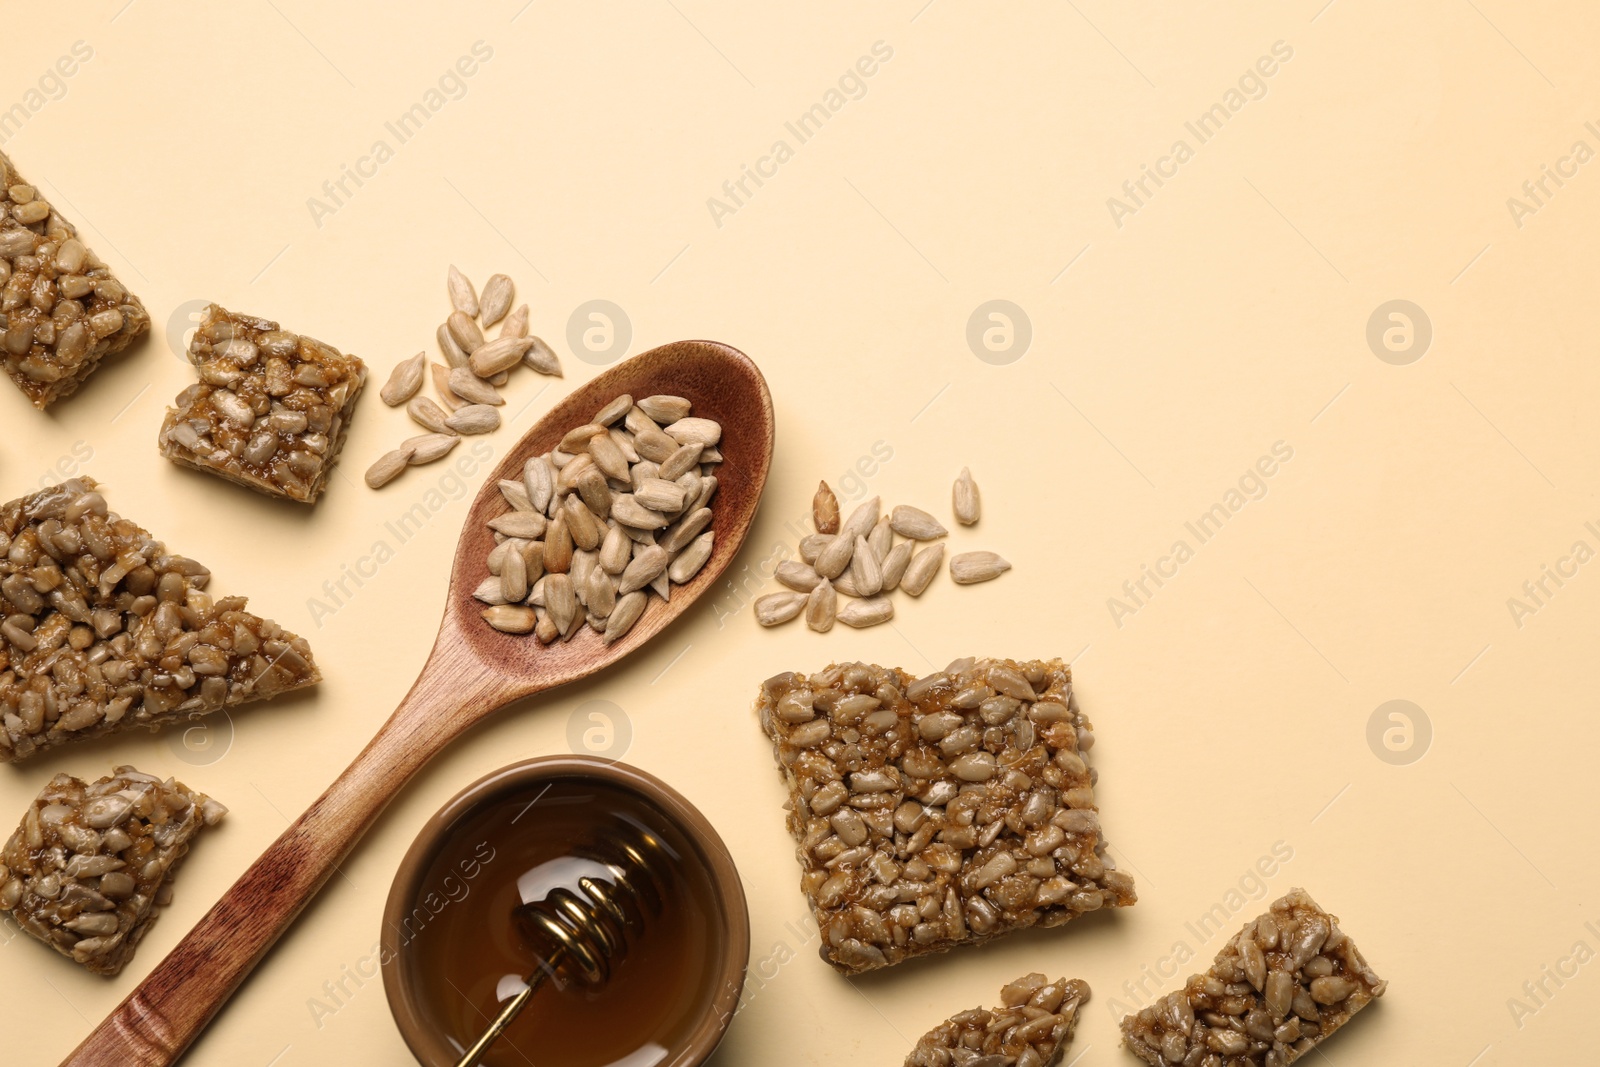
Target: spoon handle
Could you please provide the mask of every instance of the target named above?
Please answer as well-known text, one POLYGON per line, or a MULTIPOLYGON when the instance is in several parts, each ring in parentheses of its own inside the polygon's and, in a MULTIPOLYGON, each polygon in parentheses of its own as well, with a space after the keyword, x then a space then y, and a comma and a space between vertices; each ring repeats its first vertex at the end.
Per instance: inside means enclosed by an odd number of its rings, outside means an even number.
POLYGON ((448 656, 432 658, 398 709, 349 767, 251 866, 167 956, 63 1062, 63 1067, 164 1067, 176 1061, 299 914, 402 786, 434 755, 467 726, 514 695, 491 671, 476 671, 448 656))

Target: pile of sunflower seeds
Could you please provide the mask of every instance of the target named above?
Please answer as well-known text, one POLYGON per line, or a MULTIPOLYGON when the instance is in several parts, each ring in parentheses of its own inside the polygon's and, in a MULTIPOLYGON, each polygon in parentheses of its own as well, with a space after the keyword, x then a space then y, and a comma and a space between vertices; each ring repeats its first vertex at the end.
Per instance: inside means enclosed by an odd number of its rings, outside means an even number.
MULTIPOLYGON (((898 589, 919 597, 936 577, 944 560, 946 527, 930 513, 908 505, 896 505, 887 515, 881 514, 881 498, 875 496, 862 503, 842 523, 838 499, 824 480, 813 497, 812 515, 816 533, 800 540, 799 559, 780 562, 774 577, 790 591, 767 594, 755 600, 755 616, 761 626, 774 627, 803 615, 810 629, 825 633, 837 622, 859 629, 879 624, 894 618, 894 606, 888 595, 898 589)), ((952 581, 962 585, 990 581, 1011 568, 1011 564, 992 551, 957 553, 948 563, 952 581)), ((952 489, 953 513, 961 525, 975 525, 980 514, 979 491, 969 469, 963 468, 952 489)))
POLYGON ((474 593, 488 607, 481 615, 492 628, 507 633, 533 633, 542 644, 571 639, 586 623, 610 644, 624 636, 646 611, 650 593, 669 601, 672 587, 690 582, 711 556, 714 544, 709 504, 719 484, 713 472, 720 460, 721 425, 692 415, 688 399, 660 394, 638 400, 624 394, 607 403, 590 421, 569 431, 555 449, 527 461, 521 480, 502 480, 498 485, 509 509, 488 522, 497 543, 487 558, 488 575, 474 593))
POLYGON ((975 1009, 960 1012, 922 1037, 905 1062, 905 1067, 977 1067, 1044 1067, 1055 1062, 1063 1047, 1071 1041, 1080 1010, 1090 997, 1090 987, 1080 979, 1049 981, 1043 973, 1033 973, 1008 983, 1001 991, 1002 1006, 991 1010, 975 1009))
POLYGON ((432 363, 424 350, 397 365, 379 395, 389 407, 405 405, 408 415, 427 432, 410 438, 379 458, 366 473, 367 484, 375 490, 397 477, 408 467, 424 465, 445 457, 464 436, 491 433, 501 426, 500 408, 506 402, 500 392, 513 370, 522 364, 543 375, 562 377, 560 359, 545 341, 529 334, 529 307, 525 303, 513 310, 514 284, 506 274, 494 274, 479 293, 468 278, 452 264, 446 280, 452 311, 435 335, 445 363, 432 363), (431 383, 438 400, 420 394, 425 381, 431 383), (498 334, 491 341, 484 332, 498 324, 498 334))

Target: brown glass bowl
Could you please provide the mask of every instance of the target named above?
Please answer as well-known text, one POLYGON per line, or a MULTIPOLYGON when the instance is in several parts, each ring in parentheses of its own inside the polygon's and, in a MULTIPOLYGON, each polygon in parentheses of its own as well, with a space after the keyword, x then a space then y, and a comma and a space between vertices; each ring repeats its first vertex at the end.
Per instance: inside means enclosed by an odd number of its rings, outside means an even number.
MULTIPOLYGON (((386 904, 381 940, 384 983, 392 1014, 408 1047, 424 1067, 453 1067, 459 1055, 448 1039, 428 1021, 441 1013, 429 1010, 425 998, 430 995, 416 972, 414 943, 401 938, 402 921, 416 909, 426 892, 423 881, 453 833, 463 823, 546 783, 588 781, 640 797, 680 836, 694 854, 684 858, 699 863, 709 875, 712 899, 702 902, 703 910, 712 916, 708 972, 702 975, 704 1011, 657 1063, 657 1067, 696 1067, 708 1059, 720 1042, 737 1007, 745 978, 750 945, 748 909, 739 875, 728 849, 706 818, 681 795, 654 776, 624 764, 585 756, 549 756, 522 761, 487 775, 460 792, 427 822, 401 862, 386 904)), ((539 1062, 547 1067, 563 1067, 546 1055, 539 1062)))

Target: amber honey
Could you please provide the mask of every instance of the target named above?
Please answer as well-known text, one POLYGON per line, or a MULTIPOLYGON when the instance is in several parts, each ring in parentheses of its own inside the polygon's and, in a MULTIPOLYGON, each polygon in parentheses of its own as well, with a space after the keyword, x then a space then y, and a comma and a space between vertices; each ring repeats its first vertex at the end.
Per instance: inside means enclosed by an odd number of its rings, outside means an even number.
POLYGON ((539 782, 460 817, 428 864, 413 911, 398 924, 399 962, 420 992, 422 1022, 446 1038, 458 1053, 468 1047, 540 964, 550 946, 535 944, 516 917, 518 909, 560 886, 575 890, 578 876, 608 876, 594 856, 629 823, 648 828, 666 847, 651 883, 650 903, 626 929, 626 946, 603 985, 592 988, 558 966, 559 980, 544 985, 481 1062, 492 1067, 648 1067, 665 1062, 713 1007, 718 946, 713 882, 697 851, 648 799, 616 784, 576 778, 539 782))

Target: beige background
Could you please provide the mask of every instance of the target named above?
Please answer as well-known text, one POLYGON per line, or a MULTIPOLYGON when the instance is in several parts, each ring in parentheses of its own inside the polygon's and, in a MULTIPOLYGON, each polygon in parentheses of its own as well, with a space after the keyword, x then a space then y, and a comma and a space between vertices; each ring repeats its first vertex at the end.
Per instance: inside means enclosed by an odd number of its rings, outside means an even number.
MULTIPOLYGON (((1507 602, 1581 540, 1600 551, 1591 419, 1596 370, 1589 240, 1600 217, 1600 163, 1589 163, 1518 225, 1506 201, 1582 141, 1599 151, 1600 81, 1590 55, 1600 16, 1582 3, 1322 1, 1140 8, 1103 2, 971 6, 944 0, 772 10, 691 0, 614 5, 330 5, 284 0, 215 5, 93 0, 65 16, 39 4, 7 14, 0 106, 25 105, 4 146, 151 307, 155 335, 47 417, 0 388, 0 481, 7 499, 74 465, 109 484, 112 505, 215 570, 215 585, 309 636, 329 679, 314 696, 249 709, 206 737, 132 737, 66 750, 0 774, 0 813, 15 812, 58 769, 95 777, 120 760, 182 778, 233 808, 181 874, 175 902, 121 979, 95 979, 8 928, 0 960, 9 1061, 52 1064, 86 1033, 353 755, 407 688, 430 643, 464 501, 457 498, 320 627, 307 603, 439 481, 439 468, 369 493, 358 473, 409 426, 369 395, 355 421, 341 476, 314 512, 258 498, 158 461, 153 440, 164 404, 190 379, 163 326, 188 300, 217 299, 358 352, 382 374, 430 340, 445 311, 444 266, 513 275, 575 383, 595 372, 565 341, 572 309, 601 297, 626 309, 635 352, 678 337, 713 337, 746 349, 767 372, 778 404, 780 452, 746 564, 788 545, 817 478, 836 480, 881 441, 894 453, 864 484, 943 514, 952 475, 970 463, 985 490, 985 520, 954 543, 1003 551, 1016 571, 980 588, 939 585, 873 632, 760 631, 735 598, 708 604, 622 669, 509 710, 424 772, 192 1052, 194 1064, 293 1065, 406 1060, 377 980, 319 1020, 312 998, 371 952, 389 879, 419 823, 467 781, 514 758, 569 750, 568 721, 585 700, 611 700, 632 726, 627 760, 666 778, 707 811, 742 865, 757 958, 796 956, 764 968, 715 1063, 896 1063, 921 1031, 1030 968, 1086 978, 1096 990, 1068 1060, 1123 1065, 1112 1012, 1124 982, 1166 989, 1177 942, 1207 961, 1221 942, 1185 926, 1220 904, 1231 932, 1261 905, 1227 895, 1304 887, 1338 913, 1392 989, 1317 1060, 1337 1064, 1576 1062, 1600 997, 1600 969, 1583 966, 1539 1005, 1522 988, 1595 936, 1597 868, 1582 831, 1600 812, 1592 776, 1599 578, 1586 566, 1518 625, 1507 602), (747 707, 763 676, 855 657, 925 669, 965 653, 1071 656, 1097 735, 1104 825, 1142 895, 1137 909, 848 983, 815 959, 770 755, 747 707), (494 55, 320 227, 308 204, 479 41, 494 55), (965 340, 969 315, 991 298, 1015 302, 1031 320, 1032 346, 1006 366, 980 361, 965 340), (1435 337, 1420 361, 1391 366, 1367 346, 1368 317, 1393 298, 1425 308, 1435 337), (803 146, 784 130, 880 40, 894 56, 803 146), (1206 145, 1184 130, 1280 40, 1294 54, 1206 145), (1185 530, 1281 440, 1294 456, 1203 546, 1185 530), (1197 151, 1120 229, 1105 202, 1181 138, 1197 151), (706 202, 781 137, 795 153, 719 227, 706 202), (1196 552, 1120 627, 1107 600, 1184 538, 1196 552), (1368 718, 1395 698, 1417 704, 1410 750, 1368 746, 1368 718), (77 39, 94 49, 57 100, 27 93, 77 39), (1279 841, 1293 856, 1258 887, 1248 873, 1279 841)), ((524 376, 510 390, 524 429, 567 387, 524 376)))

